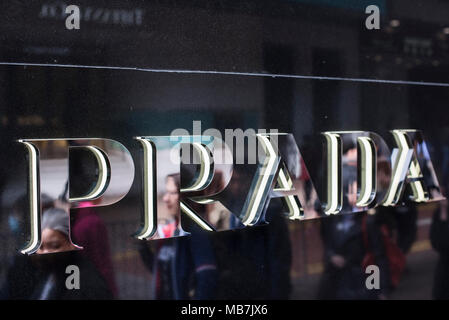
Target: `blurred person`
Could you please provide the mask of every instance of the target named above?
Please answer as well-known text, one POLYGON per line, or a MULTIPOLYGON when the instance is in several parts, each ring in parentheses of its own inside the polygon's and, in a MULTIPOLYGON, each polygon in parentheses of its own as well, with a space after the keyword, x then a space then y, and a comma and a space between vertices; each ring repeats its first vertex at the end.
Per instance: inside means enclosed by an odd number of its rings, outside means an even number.
POLYGON ((72 211, 73 220, 72 225, 72 236, 73 242, 84 248, 79 253, 91 261, 105 280, 109 289, 112 293, 114 297, 118 297, 118 291, 115 280, 114 270, 111 257, 108 233, 105 225, 102 219, 97 214, 94 208, 89 207, 89 203, 87 203, 72 211))
POLYGON ((41 281, 36 285, 36 288, 31 298, 40 300, 59 299, 65 300, 76 299, 110 299, 112 296, 103 278, 98 272, 94 266, 80 254, 70 241, 69 228, 69 216, 67 212, 58 208, 51 208, 43 212, 42 227, 42 243, 37 253, 41 255, 36 260, 40 274, 41 281), (68 275, 65 272, 68 265, 74 265, 78 267, 80 271, 80 289, 76 290, 68 290, 65 283, 68 275))
MULTIPOLYGON (((393 289, 397 286, 405 265, 405 258, 392 235, 395 208, 378 206, 374 209, 369 209, 368 214, 364 213, 344 214, 339 217, 334 217, 323 220, 322 235, 325 242, 325 267, 319 297, 323 299, 386 299, 393 289), (380 276, 380 289, 368 290, 365 286, 365 270, 368 265, 375 265, 379 268, 380 276)), ((357 150, 355 144, 345 143, 350 146, 345 150, 343 169, 343 188, 348 190, 346 197, 346 211, 352 211, 356 204, 357 198, 357 150)), ((389 186, 391 173, 391 169, 387 159, 379 159, 377 175, 379 195, 379 199, 383 198, 389 186)))
MULTIPOLYGON (((363 214, 358 213, 340 213, 335 215, 331 215, 321 220, 321 235, 324 246, 324 269, 318 291, 318 299, 367 299, 372 297, 365 286, 365 274, 362 268, 362 264, 366 251, 363 240, 362 225, 363 214)), ((357 198, 357 150, 356 145, 352 139, 348 139, 344 141, 342 189, 345 191, 342 211, 347 212, 351 212, 355 206, 357 198)))
POLYGON ((56 208, 50 208, 43 212, 41 245, 36 255, 22 257, 26 261, 27 269, 26 274, 10 274, 8 281, 11 285, 8 299, 56 300, 89 299, 112 299, 112 294, 108 289, 104 280, 90 261, 86 260, 72 244, 69 236, 68 213, 62 209, 56 208), (78 267, 80 272, 80 289, 69 290, 66 286, 66 280, 69 275, 65 273, 68 265, 74 265, 78 267), (22 291, 22 286, 28 287, 26 291, 22 291))
POLYGON ((158 220, 158 237, 162 239, 181 235, 184 233, 180 227, 179 215, 180 209, 180 195, 179 191, 180 187, 179 175, 169 175, 166 180, 165 191, 162 200, 165 205, 166 209, 166 214, 164 218, 158 220))
MULTIPOLYGON (((321 220, 321 234, 324 246, 324 269, 318 291, 318 299, 367 299, 371 297, 365 286, 365 274, 362 268, 362 264, 365 254, 365 249, 363 241, 362 226, 363 215, 359 213, 351 213, 341 214, 327 216, 321 220)), ((348 167, 344 176, 343 190, 347 190, 346 196, 348 206, 354 206, 357 193, 356 178, 356 171, 355 167, 348 167)), ((346 206, 346 210, 351 209, 346 206)))
MULTIPOLYGON (((268 224, 227 232, 219 233, 214 238, 217 255, 219 275, 218 299, 288 299, 291 289, 290 272, 292 257, 289 231, 287 225, 282 204, 280 199, 272 199, 266 211, 265 217, 268 224)), ((231 181, 228 186, 229 192, 223 204, 232 212, 229 222, 229 227, 233 229, 245 227, 235 214, 241 211, 248 192, 248 185, 252 180, 252 176, 248 169, 235 164, 231 181)))
MULTIPOLYGON (((7 299, 22 299, 31 295, 35 281, 36 283, 34 268, 31 263, 29 256, 16 252, 7 263, 7 280, 0 291, 0 298, 7 299)), ((7 225, 7 231, 6 238, 9 242, 8 246, 18 251, 24 245, 23 238, 27 231, 24 222, 28 212, 29 200, 27 195, 21 195, 14 203, 8 216, 7 225)), ((44 211, 52 207, 54 202, 46 193, 41 194, 41 202, 42 210, 44 211)))
MULTIPOLYGON (((439 258, 435 269, 432 294, 433 299, 444 300, 449 299, 449 230, 448 207, 448 200, 443 200, 435 211, 433 217, 430 232, 430 238, 433 249, 437 251, 439 255, 439 258)), ((448 190, 446 186, 444 189, 448 190)))
POLYGON ((297 179, 294 179, 294 189, 301 192, 298 192, 299 200, 303 208, 304 212, 304 219, 313 219, 319 217, 318 212, 315 207, 318 200, 318 196, 314 188, 313 183, 307 169, 303 158, 300 156, 299 161, 297 179))
POLYGON ((392 210, 393 215, 395 219, 395 226, 397 233, 397 242, 399 247, 404 254, 407 255, 416 239, 417 235, 417 219, 418 217, 417 204, 413 203, 410 201, 406 200, 404 204, 400 206, 394 207, 394 210, 392 210))
POLYGON ((157 236, 160 240, 149 242, 140 241, 139 246, 139 252, 144 263, 152 274, 152 290, 154 298, 160 300, 213 299, 215 295, 217 269, 214 251, 209 234, 192 224, 193 233, 188 237, 179 237, 187 234, 182 230, 179 219, 180 207, 180 174, 173 174, 166 177, 166 191, 162 199, 168 212, 167 218, 158 225, 157 236), (168 237, 175 237, 177 238, 163 239, 168 237), (193 296, 189 293, 193 290, 193 296))
POLYGON ((60 252, 78 250, 70 241, 69 228, 69 216, 67 212, 58 208, 51 208, 44 211, 42 221, 42 226, 41 244, 37 252, 39 254, 53 253, 60 252))
POLYGON ((95 200, 88 202, 83 202, 79 207, 71 209, 68 201, 69 195, 69 188, 71 195, 81 196, 86 193, 87 182, 92 181, 92 176, 97 174, 89 165, 88 153, 79 151, 76 153, 76 149, 71 151, 70 160, 70 176, 73 177, 70 181, 70 189, 67 181, 64 192, 55 203, 56 206, 71 212, 71 236, 74 243, 82 247, 80 254, 91 261, 101 275, 105 280, 109 289, 116 299, 119 293, 117 288, 109 241, 108 231, 103 220, 97 213, 96 209, 91 205, 95 204, 95 200))
MULTIPOLYGON (((379 267, 380 277, 380 288, 374 290, 379 299, 386 299, 392 291, 398 284, 405 265, 405 257, 393 237, 395 207, 389 207, 380 206, 368 210, 368 214, 364 218, 362 222, 363 240, 367 251, 363 263, 364 269, 369 265, 374 264, 379 267)), ((389 187, 391 175, 391 169, 387 159, 379 159, 377 164, 378 168, 377 173, 379 199, 383 199, 389 187)))
MULTIPOLYGON (((432 293, 433 299, 444 300, 449 299, 449 223, 448 212, 449 208, 447 199, 445 199, 441 201, 440 200, 438 208, 434 211, 430 231, 430 238, 433 249, 437 252, 439 256, 437 264, 435 268, 434 275, 432 293)), ((449 189, 449 165, 447 165, 449 161, 449 148, 447 145, 443 146, 442 167, 442 183, 441 193, 447 196, 449 189)))
POLYGON ((271 201, 267 211, 267 225, 255 226, 233 231, 220 233, 215 236, 217 252, 219 277, 219 299, 288 299, 291 292, 290 272, 292 260, 291 246, 288 229, 282 206, 276 201, 271 201))

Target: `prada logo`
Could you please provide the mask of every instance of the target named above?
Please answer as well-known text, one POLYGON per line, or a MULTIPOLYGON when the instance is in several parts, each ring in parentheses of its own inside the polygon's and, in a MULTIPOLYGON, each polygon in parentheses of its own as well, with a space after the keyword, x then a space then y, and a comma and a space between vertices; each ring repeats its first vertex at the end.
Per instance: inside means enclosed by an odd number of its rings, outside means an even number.
MULTIPOLYGON (((310 178, 308 171, 293 135, 281 133, 261 133, 254 136, 258 161, 253 164, 235 164, 236 155, 232 147, 217 137, 204 135, 188 136, 141 136, 135 138, 136 144, 141 151, 139 162, 141 180, 140 196, 142 203, 142 219, 140 229, 133 237, 143 240, 186 235, 192 232, 212 232, 258 225, 269 223, 267 209, 271 199, 280 198, 284 205, 283 211, 286 218, 293 220, 309 219, 347 212, 363 211, 380 206, 395 206, 405 201, 424 202, 443 199, 422 133, 418 130, 391 130, 395 143, 391 151, 382 137, 375 133, 361 131, 323 132, 324 161, 321 168, 322 188, 319 193, 310 178), (174 220, 177 232, 168 233, 163 230, 162 221, 174 220), (348 172, 354 172, 352 180, 348 179, 348 172)), ((69 218, 70 209, 112 205, 127 196, 134 182, 135 168, 134 161, 128 149, 120 142, 108 139, 91 138, 87 139, 19 139, 26 149, 28 157, 28 189, 30 234, 29 241, 21 251, 24 255, 36 253, 41 244, 42 195, 55 198, 58 190, 66 190, 63 200, 69 218), (95 161, 95 178, 89 191, 82 195, 70 196, 72 188, 68 154, 76 148, 86 150, 95 161)), ((74 250, 81 248, 73 243, 74 250)))

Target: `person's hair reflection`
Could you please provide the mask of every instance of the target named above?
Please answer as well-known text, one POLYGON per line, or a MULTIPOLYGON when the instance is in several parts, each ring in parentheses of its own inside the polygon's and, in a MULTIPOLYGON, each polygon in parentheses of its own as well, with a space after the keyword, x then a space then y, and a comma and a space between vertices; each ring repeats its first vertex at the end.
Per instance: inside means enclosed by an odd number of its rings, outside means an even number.
POLYGON ((179 210, 179 199, 180 179, 179 174, 172 174, 167 176, 166 183, 166 189, 165 193, 163 197, 163 200, 167 207, 170 213, 173 218, 176 218, 177 214, 179 210))
POLYGON ((69 229, 69 223, 68 214, 61 209, 52 208, 44 212, 42 224, 42 228, 41 245, 37 253, 40 254, 51 253, 75 250, 76 249, 72 244, 70 240, 69 229))
POLYGON ((104 280, 93 265, 80 254, 70 242, 69 233, 69 213, 59 208, 51 208, 44 211, 42 221, 42 242, 37 254, 30 256, 21 255, 19 261, 8 274, 8 281, 7 298, 12 299, 53 300, 92 299, 111 299, 112 295, 104 280), (80 287, 76 290, 69 290, 66 286, 66 280, 68 276, 65 269, 70 265, 78 266, 80 287))

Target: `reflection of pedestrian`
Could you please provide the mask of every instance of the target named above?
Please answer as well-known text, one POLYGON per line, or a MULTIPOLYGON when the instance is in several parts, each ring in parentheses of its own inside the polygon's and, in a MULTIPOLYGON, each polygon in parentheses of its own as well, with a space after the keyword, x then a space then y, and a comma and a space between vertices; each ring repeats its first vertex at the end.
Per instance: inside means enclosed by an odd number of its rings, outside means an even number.
POLYGON ((397 236, 397 243, 399 247, 404 254, 407 254, 410 250, 417 237, 417 222, 418 214, 416 204, 410 202, 406 202, 403 206, 398 206, 394 208, 394 214, 396 222, 397 236))
MULTIPOLYGON (((219 276, 218 299, 288 299, 290 291, 291 247, 288 228, 280 199, 272 199, 266 211, 265 217, 269 224, 261 226, 247 228, 230 232, 220 233, 214 238, 217 255, 219 276)), ((233 213, 229 220, 229 228, 234 229, 244 227, 236 215, 241 211, 248 191, 245 184, 251 181, 250 171, 237 165, 234 169, 232 178, 228 187, 229 193, 225 203, 226 207, 233 213)))
MULTIPOLYGON (((365 299, 369 297, 368 293, 365 286, 365 275, 362 267, 362 263, 365 253, 362 230, 362 215, 353 213, 341 214, 342 213, 321 219, 321 234, 324 245, 324 270, 319 288, 318 299, 365 299)), ((345 196, 344 206, 343 210, 350 213, 356 202, 357 192, 357 175, 355 166, 346 164, 343 169, 343 188, 345 196)), ((349 148, 346 154, 347 163, 354 158, 351 151, 355 148, 349 148)))
POLYGON ((113 266, 112 264, 107 230, 102 219, 98 216, 93 208, 86 207, 77 209, 73 214, 74 218, 72 229, 73 242, 84 248, 79 253, 91 261, 105 280, 110 290, 116 298, 118 293, 115 281, 113 266))
MULTIPOLYGON (((394 222, 395 207, 378 206, 378 207, 369 209, 362 223, 364 246, 367 251, 363 265, 365 268, 369 265, 374 264, 379 267, 380 277, 380 289, 372 289, 379 299, 384 299, 389 295, 399 280, 400 273, 397 264, 391 265, 391 263, 399 261, 404 261, 404 257, 402 253, 399 249, 395 252, 396 257, 390 257, 395 260, 390 262, 387 250, 387 245, 391 248, 398 248, 395 242, 391 235, 394 222), (395 275, 394 284, 392 278, 393 271, 396 271, 395 275), (390 265, 394 269, 391 270, 390 265)), ((391 167, 387 159, 378 159, 377 166, 378 167, 377 174, 379 199, 383 199, 389 187, 391 175, 391 167)))
MULTIPOLYGON (((36 273, 30 261, 30 257, 17 252, 8 263, 7 281, 0 291, 0 299, 23 299, 30 296, 34 287, 36 280, 36 273)), ((22 195, 14 202, 12 210, 8 218, 8 239, 12 239, 12 243, 9 246, 19 251, 19 248, 24 245, 21 240, 25 231, 24 225, 21 221, 21 217, 25 216, 28 209, 28 199, 27 195, 22 195)), ((41 202, 42 210, 45 211, 53 206, 53 201, 49 196, 43 193, 41 196, 41 202)))
POLYGON ((139 250, 143 261, 153 276, 152 290, 154 298, 162 300, 175 299, 190 299, 190 289, 194 289, 194 299, 215 299, 216 276, 217 272, 215 258, 210 237, 204 230, 200 230, 193 223, 191 227, 192 233, 189 237, 178 237, 186 234, 180 227, 178 215, 179 211, 179 200, 180 178, 178 174, 168 176, 166 183, 166 194, 162 197, 169 213, 172 213, 162 225, 158 225, 159 238, 170 237, 177 237, 169 239, 161 239, 151 243, 141 242, 139 250))
POLYGON ((68 300, 77 299, 112 299, 111 293, 108 289, 104 280, 90 261, 86 260, 78 251, 73 251, 73 246, 70 242, 69 238, 68 213, 61 209, 52 208, 43 212, 42 227, 42 242, 37 254, 30 256, 22 256, 20 260, 22 268, 15 270, 11 270, 8 276, 8 282, 10 286, 8 290, 9 295, 8 299, 68 300), (78 267, 80 273, 79 282, 79 289, 73 290, 69 290, 66 286, 66 280, 68 276, 65 269, 70 265, 78 267), (26 270, 24 274, 21 273, 26 270))
POLYGON ((433 289, 433 299, 449 299, 449 230, 448 207, 447 200, 445 200, 440 203, 440 208, 435 211, 431 227, 430 237, 433 248, 439 253, 439 259, 435 271, 433 289))
MULTIPOLYGON (((372 290, 373 294, 380 299, 385 299, 392 291, 397 283, 392 283, 390 263, 386 246, 387 245, 386 241, 391 241, 390 246, 395 246, 391 234, 392 207, 378 207, 378 208, 370 210, 363 219, 362 224, 364 245, 367 252, 363 265, 366 269, 367 265, 374 264, 379 268, 380 278, 379 280, 380 288, 372 290), (372 259, 372 261, 367 261, 367 259, 372 259), (372 212, 375 214, 370 214, 372 212)), ((398 248, 396 253, 399 257, 392 257, 398 259, 405 260, 401 251, 398 248)), ((401 274, 395 274, 396 277, 395 282, 399 281, 398 276, 401 274)), ((396 266, 392 266, 391 267, 396 268, 396 266)))
POLYGON ((322 219, 321 224, 321 232, 325 248, 324 255, 324 270, 320 284, 318 295, 318 299, 365 299, 369 297, 365 287, 365 275, 362 268, 362 263, 365 253, 363 242, 361 225, 362 221, 362 214, 340 214, 330 216, 322 219))
POLYGON ((279 199, 273 199, 267 209, 266 218, 269 223, 268 225, 252 227, 219 234, 214 238, 218 262, 219 280, 218 299, 288 299, 291 288, 290 280, 291 256, 291 247, 288 228, 285 217, 282 213, 283 209, 279 199))
MULTIPOLYGON (((97 214, 96 209, 90 206, 96 201, 89 202, 84 202, 76 209, 72 210, 71 215, 72 219, 71 234, 74 243, 84 248, 79 253, 92 263, 107 283, 109 289, 116 298, 118 294, 110 251, 108 232, 103 219, 97 214)), ((81 152, 81 149, 75 152, 76 148, 71 152, 70 161, 70 176, 76 177, 70 181, 70 194, 79 196, 86 193, 86 188, 91 186, 86 184, 87 181, 91 181, 91 177, 92 173, 86 165, 89 161, 89 153, 81 152)), ((69 185, 67 181, 65 189, 56 203, 63 207, 66 206, 68 211, 69 185)))
POLYGON ((166 182, 165 188, 165 192, 162 198, 166 208, 166 215, 165 219, 158 219, 158 226, 157 233, 158 238, 169 238, 181 235, 182 231, 180 225, 179 220, 180 204, 179 206, 180 196, 180 181, 179 175, 172 175, 167 177, 166 182))

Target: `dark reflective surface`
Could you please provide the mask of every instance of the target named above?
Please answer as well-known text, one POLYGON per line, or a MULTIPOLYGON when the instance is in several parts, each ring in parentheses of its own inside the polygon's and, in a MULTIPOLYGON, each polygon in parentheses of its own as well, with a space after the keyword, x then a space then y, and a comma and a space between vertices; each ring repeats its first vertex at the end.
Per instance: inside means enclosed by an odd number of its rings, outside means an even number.
MULTIPOLYGON (((443 194, 448 188, 449 121, 446 109, 449 96, 448 77, 449 32, 445 12, 449 12, 449 4, 441 1, 376 1, 381 11, 380 30, 366 30, 364 9, 372 2, 286 1, 272 3, 222 1, 215 4, 200 0, 187 5, 175 1, 79 2, 83 15, 80 30, 66 30, 57 2, 47 1, 27 5, 14 1, 0 4, 2 38, 0 52, 2 62, 132 67, 168 69, 164 72, 113 69, 3 64, 0 68, 0 202, 0 298, 5 299, 180 299, 184 298, 237 299, 309 299, 448 298, 447 208, 445 202, 416 204, 409 202, 397 207, 380 207, 364 212, 301 221, 285 219, 285 208, 280 199, 272 199, 266 213, 267 225, 238 229, 240 221, 218 206, 209 205, 203 215, 210 215, 217 226, 235 230, 212 233, 197 232, 188 237, 143 241, 132 238, 141 229, 143 164, 138 136, 170 135, 174 129, 184 129, 195 135, 193 121, 201 121, 201 132, 214 127, 225 137, 225 129, 275 129, 293 134, 303 159, 297 161, 297 187, 306 189, 303 207, 319 214, 312 186, 321 194, 325 190, 322 131, 371 131, 380 135, 392 150, 395 142, 389 129, 422 129, 428 150, 421 152, 423 161, 431 159, 443 194), (120 202, 104 207, 82 207, 70 209, 71 231, 65 224, 68 207, 61 196, 65 181, 53 196, 41 199, 43 212, 54 212, 56 218, 43 222, 43 255, 25 256, 18 252, 30 238, 27 201, 28 173, 27 150, 17 139, 50 139, 54 138, 101 138, 117 140, 129 150, 135 164, 135 177, 129 193, 120 202), (380 289, 366 290, 364 268, 375 261, 380 270, 380 289), (66 289, 67 265, 80 267, 80 290, 66 289), (269 73, 301 76, 296 78, 196 72, 210 71, 269 73), (84 250, 64 252, 70 238, 84 250), (337 77, 342 79, 309 79, 302 76, 337 77), (376 79, 375 83, 347 78, 376 79), (174 70, 194 70, 189 73, 170 72, 174 70)), ((169 214, 176 210, 181 183, 174 177, 161 179, 160 209, 165 215, 159 231, 161 235, 180 233, 179 222, 169 214)), ((74 197, 86 194, 98 175, 94 159, 75 153, 70 158, 74 197), (78 156, 84 165, 76 166, 78 156)), ((256 167, 235 166, 229 185, 229 207, 242 208, 240 195, 248 192, 256 167)), ((356 175, 350 167, 342 178, 346 206, 357 197, 356 175)), ((389 168, 379 165, 378 182, 386 189, 389 168)))

